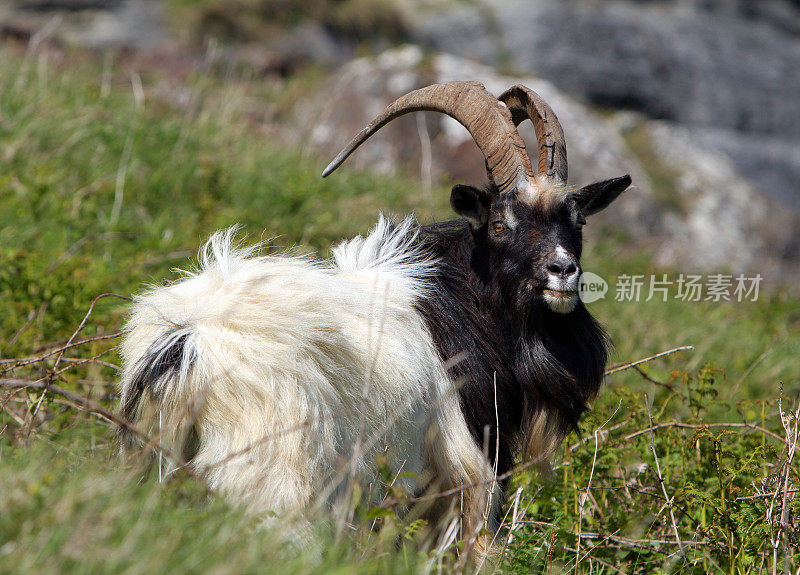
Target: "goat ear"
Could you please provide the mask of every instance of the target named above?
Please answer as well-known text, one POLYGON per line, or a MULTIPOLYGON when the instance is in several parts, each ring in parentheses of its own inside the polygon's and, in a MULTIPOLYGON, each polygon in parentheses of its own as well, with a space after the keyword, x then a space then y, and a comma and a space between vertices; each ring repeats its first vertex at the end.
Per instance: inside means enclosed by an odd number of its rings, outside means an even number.
POLYGON ((577 203, 578 207, 584 216, 588 216, 598 212, 604 209, 624 191, 631 185, 631 178, 628 174, 623 176, 590 184, 575 192, 573 196, 577 203))
POLYGON ((486 224, 488 217, 491 200, 491 196, 488 192, 469 186, 458 184, 453 187, 451 193, 450 202, 451 206, 455 212, 468 220, 473 229, 477 229, 486 224))

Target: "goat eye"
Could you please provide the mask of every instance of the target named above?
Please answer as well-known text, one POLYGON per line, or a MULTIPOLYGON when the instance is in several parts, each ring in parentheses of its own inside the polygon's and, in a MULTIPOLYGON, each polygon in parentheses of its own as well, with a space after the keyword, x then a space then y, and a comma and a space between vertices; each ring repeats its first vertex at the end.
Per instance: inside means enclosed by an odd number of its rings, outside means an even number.
POLYGON ((492 227, 494 232, 497 233, 503 232, 505 230, 505 226, 502 222, 498 221, 496 221, 492 223, 492 227))

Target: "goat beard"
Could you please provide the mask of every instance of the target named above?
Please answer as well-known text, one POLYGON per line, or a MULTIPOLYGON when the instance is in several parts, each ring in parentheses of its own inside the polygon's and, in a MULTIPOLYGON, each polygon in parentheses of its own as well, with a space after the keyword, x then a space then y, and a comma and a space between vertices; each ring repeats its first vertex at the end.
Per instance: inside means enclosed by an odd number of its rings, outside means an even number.
MULTIPOLYGON (((541 426, 543 422, 535 423, 541 418, 540 413, 547 412, 547 435, 562 437, 571 430, 577 430, 579 418, 588 408, 587 403, 597 392, 602 381, 610 339, 580 301, 574 311, 568 314, 558 314, 550 311, 542 301, 540 305, 527 306, 518 318, 518 344, 515 354, 515 369, 525 387, 525 414, 522 428, 524 434, 530 433, 532 426, 541 426), (559 333, 549 336, 542 335, 553 332, 554 327, 559 333)), ((522 447, 524 452, 526 443, 523 436, 522 447)))

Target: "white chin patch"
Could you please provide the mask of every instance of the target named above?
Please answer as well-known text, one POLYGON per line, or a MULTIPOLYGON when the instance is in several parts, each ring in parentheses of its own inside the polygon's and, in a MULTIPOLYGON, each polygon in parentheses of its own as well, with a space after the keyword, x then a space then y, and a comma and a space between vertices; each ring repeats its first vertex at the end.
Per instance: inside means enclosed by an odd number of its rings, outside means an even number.
POLYGON ((543 292, 544 300, 552 311, 564 314, 572 312, 576 307, 578 300, 578 296, 576 292, 569 292, 546 289, 543 292))

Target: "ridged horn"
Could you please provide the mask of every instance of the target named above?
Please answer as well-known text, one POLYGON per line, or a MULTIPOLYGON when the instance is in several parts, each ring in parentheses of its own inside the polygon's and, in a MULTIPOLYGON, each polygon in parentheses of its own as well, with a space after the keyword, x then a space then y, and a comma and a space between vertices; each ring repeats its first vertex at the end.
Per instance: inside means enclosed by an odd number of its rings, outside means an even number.
POLYGON ((483 154, 489 180, 502 193, 513 190, 523 182, 532 180, 533 172, 523 139, 519 135, 514 125, 508 108, 503 105, 478 82, 450 82, 428 86, 411 92, 399 98, 359 132, 325 169, 322 176, 327 177, 359 146, 388 122, 407 113, 419 111, 433 111, 446 114, 455 119, 467 129, 483 154))
POLYGON ((516 85, 504 92, 498 99, 506 105, 510 111, 515 127, 528 118, 533 122, 538 145, 538 153, 537 172, 566 183, 568 172, 567 157, 564 133, 559 121, 552 109, 537 93, 522 85, 516 85))

